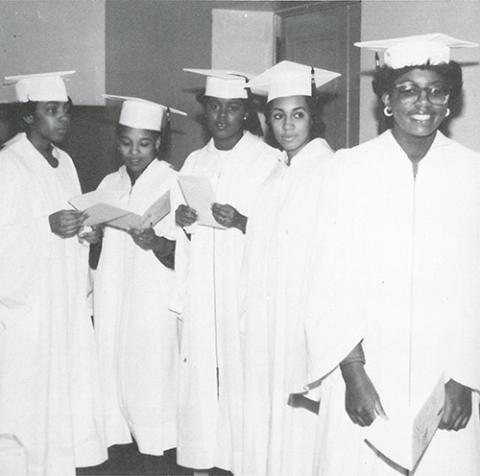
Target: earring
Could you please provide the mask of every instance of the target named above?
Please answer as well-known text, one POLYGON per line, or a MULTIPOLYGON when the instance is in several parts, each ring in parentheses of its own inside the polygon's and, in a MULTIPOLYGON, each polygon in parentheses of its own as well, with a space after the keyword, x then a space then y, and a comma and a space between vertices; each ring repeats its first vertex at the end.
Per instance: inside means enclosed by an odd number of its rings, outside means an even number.
POLYGON ((393 114, 393 112, 389 106, 385 106, 383 112, 386 117, 391 117, 393 114))
POLYGON ((451 113, 450 108, 447 107, 445 114, 445 117, 448 117, 450 114, 451 113))

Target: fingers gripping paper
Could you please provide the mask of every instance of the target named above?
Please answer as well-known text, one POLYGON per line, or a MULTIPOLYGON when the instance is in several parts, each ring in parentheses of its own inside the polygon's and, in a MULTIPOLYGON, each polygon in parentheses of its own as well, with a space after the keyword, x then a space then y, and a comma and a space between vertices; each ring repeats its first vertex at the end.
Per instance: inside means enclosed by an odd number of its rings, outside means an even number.
POLYGON ((200 225, 224 229, 215 219, 211 211, 212 204, 216 202, 215 194, 210 181, 208 177, 192 176, 180 176, 178 181, 186 202, 188 206, 194 209, 198 215, 198 224, 200 225))
POLYGON ((372 426, 367 429, 366 441, 390 460, 408 470, 413 471, 419 463, 422 456, 427 449, 437 429, 441 419, 445 396, 443 374, 432 392, 421 408, 416 410, 408 409, 402 414, 394 415, 389 415, 389 421, 377 418, 372 426))

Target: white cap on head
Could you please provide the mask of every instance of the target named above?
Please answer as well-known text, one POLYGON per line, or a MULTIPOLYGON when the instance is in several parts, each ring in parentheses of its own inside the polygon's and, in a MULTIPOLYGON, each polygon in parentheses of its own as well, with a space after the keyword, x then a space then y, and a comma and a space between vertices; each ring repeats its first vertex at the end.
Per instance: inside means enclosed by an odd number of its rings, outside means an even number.
POLYGON ((312 96, 312 79, 314 79, 316 88, 317 88, 340 76, 340 73, 330 71, 298 63, 285 60, 278 63, 250 81, 248 85, 251 89, 268 94, 267 100, 268 102, 276 98, 292 96, 312 96))
POLYGON ((225 99, 232 99, 237 98, 246 99, 248 96, 246 89, 247 82, 252 76, 251 74, 230 70, 200 69, 184 68, 183 71, 185 71, 206 76, 206 84, 205 95, 225 99))
MULTIPOLYGON (((139 98, 126 96, 104 94, 102 96, 108 99, 123 101, 119 120, 119 124, 137 129, 143 129, 161 131, 164 113, 167 109, 167 106, 139 98)), ((176 109, 170 108, 170 112, 186 116, 185 112, 176 109)))
POLYGON ((477 47, 477 43, 457 39, 447 35, 439 33, 428 34, 389 39, 360 42, 355 43, 356 46, 384 53, 384 64, 389 67, 395 69, 399 69, 408 66, 419 66, 427 64, 436 65, 449 63, 452 48, 456 48, 477 47))
POLYGON ((53 72, 11 76, 4 77, 4 84, 9 85, 14 84, 17 98, 19 102, 25 103, 29 101, 39 101, 43 102, 50 101, 68 102, 68 96, 63 77, 75 73, 75 71, 61 71, 57 72, 53 72))

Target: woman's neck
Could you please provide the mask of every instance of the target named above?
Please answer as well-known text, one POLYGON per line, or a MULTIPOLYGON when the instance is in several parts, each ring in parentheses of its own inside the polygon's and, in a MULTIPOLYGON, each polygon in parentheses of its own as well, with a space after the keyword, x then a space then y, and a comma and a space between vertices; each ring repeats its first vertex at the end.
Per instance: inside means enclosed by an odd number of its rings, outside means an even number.
POLYGON ((436 130, 431 134, 427 136, 414 136, 405 134, 395 128, 392 129, 392 134, 409 159, 413 161, 419 161, 427 154, 436 136, 436 130))
POLYGON ((53 147, 52 142, 47 139, 30 130, 26 134, 29 140, 33 145, 42 155, 46 156, 51 154, 53 147))
POLYGON ((213 137, 214 144, 216 149, 223 151, 227 151, 233 149, 243 136, 243 131, 238 135, 233 137, 229 137, 224 139, 222 138, 217 138, 213 137))
POLYGON ((134 185, 138 178, 142 175, 143 171, 143 170, 139 172, 132 171, 130 168, 126 167, 126 170, 129 177, 131 181, 132 186, 134 185))
POLYGON ((37 134, 27 131, 27 137, 28 139, 39 153, 44 157, 47 162, 51 167, 56 168, 59 163, 57 158, 53 154, 53 146, 51 142, 42 137, 37 134))

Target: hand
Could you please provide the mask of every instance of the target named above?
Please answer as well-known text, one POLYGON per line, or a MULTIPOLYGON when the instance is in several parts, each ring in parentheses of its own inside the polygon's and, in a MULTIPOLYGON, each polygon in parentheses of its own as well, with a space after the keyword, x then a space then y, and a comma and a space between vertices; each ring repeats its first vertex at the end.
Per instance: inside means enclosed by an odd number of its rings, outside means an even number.
POLYGON ((87 216, 87 215, 82 212, 75 210, 61 210, 52 214, 48 217, 51 231, 55 234, 63 238, 68 238, 77 234, 87 216))
POLYGON ((227 228, 235 227, 245 233, 247 218, 236 210, 233 206, 227 204, 223 204, 214 203, 212 206, 212 213, 216 221, 223 226, 227 228))
POLYGON ((387 417, 381 403, 377 392, 366 372, 365 372, 363 363, 357 362, 353 362, 341 369, 346 384, 345 407, 348 414, 353 423, 363 426, 370 426, 378 415, 386 419, 387 417))
POLYGON ((192 208, 185 205, 179 205, 175 213, 176 224, 181 227, 186 227, 192 225, 198 219, 198 215, 196 211, 192 208))
POLYGON ((85 231, 79 230, 79 234, 78 234, 80 243, 81 242, 85 242, 84 241, 90 244, 94 244, 98 243, 102 240, 103 236, 103 227, 98 226, 96 227, 91 227, 91 229, 87 231, 85 231))
POLYGON ((439 425, 440 429, 457 431, 466 427, 471 416, 472 408, 472 390, 451 379, 445 385, 445 400, 442 418, 439 425))
POLYGON ((140 247, 145 250, 152 250, 156 248, 160 239, 155 233, 152 227, 144 229, 130 229, 129 233, 132 237, 133 241, 140 247))

